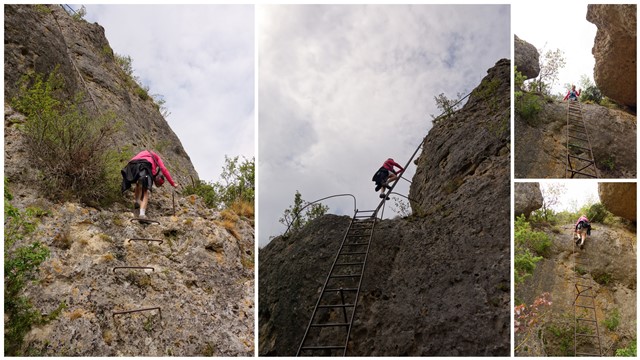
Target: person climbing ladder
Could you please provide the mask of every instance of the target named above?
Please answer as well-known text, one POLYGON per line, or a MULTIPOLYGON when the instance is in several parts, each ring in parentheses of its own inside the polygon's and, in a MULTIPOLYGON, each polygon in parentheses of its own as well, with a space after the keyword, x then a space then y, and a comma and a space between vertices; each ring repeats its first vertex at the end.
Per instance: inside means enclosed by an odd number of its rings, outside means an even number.
POLYGON ((389 196, 385 194, 385 189, 391 189, 390 183, 398 179, 398 176, 405 170, 391 158, 388 158, 383 164, 381 168, 375 173, 372 179, 376 184, 375 191, 381 190, 380 198, 386 198, 386 200, 390 200, 389 196), (395 167, 399 168, 399 173, 394 170, 394 166, 395 167))
POLYGON ((569 90, 567 94, 564 98, 563 101, 569 100, 572 101, 578 101, 581 91, 581 89, 576 90, 575 85, 572 85, 571 89, 569 90))
POLYGON ((129 189, 134 182, 136 185, 134 195, 135 196, 134 205, 135 209, 140 208, 139 218, 144 219, 150 193, 154 184, 159 187, 163 185, 165 178, 174 187, 179 186, 173 180, 169 172, 165 166, 160 156, 149 150, 144 150, 135 155, 121 171, 123 179, 121 187, 122 194, 129 189))
POLYGON ((582 215, 578 220, 575 225, 574 234, 574 239, 577 245, 582 249, 587 237, 590 233, 591 227, 588 219, 586 215, 582 215))

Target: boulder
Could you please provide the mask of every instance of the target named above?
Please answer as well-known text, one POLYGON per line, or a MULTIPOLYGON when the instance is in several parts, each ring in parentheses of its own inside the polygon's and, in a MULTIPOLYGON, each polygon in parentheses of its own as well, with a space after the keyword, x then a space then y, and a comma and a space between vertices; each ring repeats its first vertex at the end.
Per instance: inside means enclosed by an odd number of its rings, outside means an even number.
POLYGON ((527 217, 529 217, 530 213, 542 207, 543 203, 543 199, 539 183, 537 182, 516 182, 514 192, 514 213, 516 217, 523 214, 527 217))
POLYGON ((598 191, 601 203, 613 214, 634 222, 636 221, 636 183, 598 183, 598 191))
POLYGON ((619 103, 633 107, 636 106, 637 51, 636 4, 606 4, 595 5, 588 5, 587 20, 598 27, 592 52, 595 58, 594 79, 596 84, 603 94, 619 103))
POLYGON ((527 79, 531 79, 537 77, 540 71, 539 54, 535 46, 521 39, 516 35, 514 35, 514 63, 517 68, 527 79))

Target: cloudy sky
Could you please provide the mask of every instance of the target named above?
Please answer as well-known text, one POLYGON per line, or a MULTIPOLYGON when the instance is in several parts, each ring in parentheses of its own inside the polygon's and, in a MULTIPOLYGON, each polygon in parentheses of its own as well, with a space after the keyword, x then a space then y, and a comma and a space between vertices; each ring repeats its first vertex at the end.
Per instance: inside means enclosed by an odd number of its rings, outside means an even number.
POLYGON ((552 94, 565 93, 564 84, 569 83, 578 85, 581 75, 587 75, 593 83, 593 72, 595 60, 591 52, 597 30, 596 26, 586 20, 587 8, 587 2, 565 1, 555 1, 544 4, 537 2, 518 2, 512 6, 513 26, 514 34, 533 45, 538 49, 544 48, 544 52, 559 49, 563 51, 566 65, 559 73, 559 80, 553 88, 552 94))
POLYGON ((97 22, 105 28, 106 36, 115 53, 131 56, 135 73, 150 89, 150 93, 163 95, 170 114, 167 121, 182 143, 202 180, 213 181, 218 180, 224 161, 224 155, 252 157, 254 153, 254 71, 255 67, 254 50, 254 6, 192 5, 86 5, 87 12, 85 19, 90 22, 97 22))
MULTIPOLYGON (((466 94, 479 84, 488 69, 500 59, 510 57, 510 9, 508 5, 449 6, 427 5, 392 6, 372 5, 307 5, 301 6, 259 5, 256 10, 259 53, 258 81, 259 113, 259 246, 267 245, 270 236, 281 234, 286 228, 277 221, 283 212, 293 201, 295 191, 299 190, 305 200, 311 201, 337 193, 355 194, 359 210, 375 209, 380 199, 373 189, 372 175, 389 156, 404 165, 431 127, 431 114, 438 115, 433 97, 441 93, 454 98, 458 92, 466 94)), ((326 202, 332 213, 353 215, 353 202, 349 197, 326 202)), ((407 195, 409 186, 403 181, 395 190, 407 195)), ((416 168, 412 164, 407 173, 410 179, 416 168)), ((394 215, 387 209, 384 218, 394 215)))
POLYGON ((550 207, 557 212, 564 211, 574 212, 578 210, 587 203, 594 203, 599 202, 598 183, 591 180, 584 180, 574 179, 569 182, 542 182, 540 183, 542 191, 554 185, 555 187, 564 185, 564 190, 561 196, 559 197, 557 205, 550 207))

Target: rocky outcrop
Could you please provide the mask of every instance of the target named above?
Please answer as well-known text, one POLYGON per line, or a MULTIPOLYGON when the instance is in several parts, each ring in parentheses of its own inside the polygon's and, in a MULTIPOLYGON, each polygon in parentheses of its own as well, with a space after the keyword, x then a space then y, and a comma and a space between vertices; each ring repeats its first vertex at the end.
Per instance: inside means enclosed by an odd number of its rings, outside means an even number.
MULTIPOLYGON (((584 249, 576 248, 572 240, 573 223, 540 229, 551 238, 551 247, 546 256, 538 263, 532 276, 526 279, 524 283, 515 289, 516 302, 531 305, 543 292, 548 292, 552 303, 549 313, 539 317, 540 335, 525 338, 524 334, 516 334, 515 345, 519 348, 515 352, 515 356, 574 356, 573 344, 575 323, 574 319, 575 283, 576 275, 574 268, 576 261, 583 262, 586 256, 591 260, 589 264, 578 265, 579 273, 584 276, 582 281, 594 287, 595 301, 604 356, 614 356, 616 349, 630 346, 635 341, 637 312, 636 303, 637 290, 636 283, 636 234, 634 228, 626 228, 620 225, 610 226, 592 222, 592 231, 585 244, 584 249), (618 313, 619 325, 612 330, 605 325, 604 321, 611 318, 616 311, 618 313)), ((540 307, 540 314, 547 311, 547 307, 540 307)))
MULTIPOLYGON (((416 161, 417 167, 410 193, 414 215, 407 219, 384 220, 377 223, 367 263, 348 352, 352 356, 507 356, 509 352, 510 317, 509 312, 510 265, 509 214, 510 185, 508 140, 509 128, 510 62, 502 59, 493 67, 463 108, 434 126, 425 140, 423 154, 416 161)), ((275 238, 259 252, 259 355, 295 355, 321 288, 349 223, 350 217, 327 215, 309 224, 297 235, 275 238)))
POLYGON ((586 19, 598 27, 592 51, 595 58, 594 79, 596 84, 603 94, 619 103, 635 108, 637 100, 636 86, 637 74, 637 6, 633 4, 589 4, 586 19))
POLYGON ((527 79, 531 79, 537 77, 540 71, 539 54, 535 46, 521 39, 516 35, 514 35, 514 64, 517 68, 527 79))
MULTIPOLYGON (((515 127, 514 172, 516 178, 564 178, 566 165, 566 117, 567 107, 566 103, 550 102, 544 102, 541 98, 542 110, 534 120, 526 121, 516 114, 514 123, 515 127)), ((636 178, 636 117, 623 111, 592 104, 582 104, 582 110, 593 151, 600 178, 636 178)))
POLYGON ((636 183, 598 183, 598 191, 600 200, 607 210, 617 216, 619 216, 631 221, 636 222, 636 183))
POLYGON ((49 314, 63 302, 67 306, 57 318, 45 325, 34 327, 25 337, 23 353, 50 356, 253 356, 254 328, 253 258, 254 230, 250 221, 233 215, 230 225, 224 222, 230 215, 206 208, 200 198, 192 196, 177 199, 175 216, 171 196, 155 194, 151 197, 149 215, 162 224, 145 226, 129 221, 134 215, 122 207, 100 210, 73 203, 55 204, 34 196, 16 197, 15 204, 20 208, 35 208, 44 212, 34 233, 13 246, 21 246, 37 240, 49 248, 51 255, 41 265, 35 282, 30 282, 25 291, 33 306, 44 314, 49 314), (161 312, 153 311, 113 316, 113 312, 160 306, 161 312), (153 269, 142 270, 114 269, 120 266, 145 266, 153 269), (164 242, 128 241, 133 238, 153 238, 164 242))
MULTIPOLYGON (((178 183, 186 184, 198 179, 198 175, 180 141, 160 113, 156 105, 150 97, 145 97, 140 88, 129 79, 116 63, 113 51, 110 47, 102 26, 70 17, 59 5, 6 5, 4 9, 5 53, 5 105, 17 94, 21 77, 30 72, 49 74, 55 69, 63 76, 69 97, 77 93, 83 93, 89 102, 85 103, 89 111, 103 114, 110 112, 124 123, 123 129, 114 139, 114 148, 129 147, 134 153, 146 149, 153 149, 161 155, 178 183)), ((15 151, 9 155, 5 152, 5 176, 12 180, 26 181, 19 164, 27 164, 25 158, 15 151)), ((14 122, 5 122, 5 143, 21 142, 20 133, 12 129, 14 122)))
POLYGON ((524 214, 528 218, 530 213, 542 207, 543 203, 543 199, 539 183, 536 182, 532 183, 516 182, 514 186, 514 213, 516 217, 524 214))

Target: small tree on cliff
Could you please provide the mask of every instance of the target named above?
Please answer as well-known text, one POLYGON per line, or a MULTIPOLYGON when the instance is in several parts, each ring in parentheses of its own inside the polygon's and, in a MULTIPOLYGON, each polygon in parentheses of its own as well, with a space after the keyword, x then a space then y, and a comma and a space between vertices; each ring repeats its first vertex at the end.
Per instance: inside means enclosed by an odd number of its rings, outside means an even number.
POLYGON ((318 203, 307 206, 309 203, 302 199, 300 192, 297 189, 294 198, 294 203, 284 210, 283 216, 279 220, 279 222, 288 227, 291 232, 296 233, 308 223, 313 220, 327 213, 329 209, 328 206, 318 203))
POLYGON ((540 71, 538 77, 533 80, 529 83, 529 89, 532 91, 536 91, 547 95, 551 95, 551 90, 553 86, 558 79, 559 70, 564 67, 566 63, 564 58, 564 54, 562 50, 558 49, 554 51, 548 50, 544 53, 544 48, 538 50, 539 53, 544 55, 540 57, 540 71))

